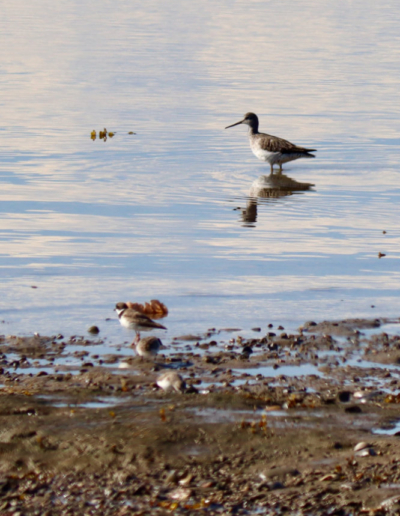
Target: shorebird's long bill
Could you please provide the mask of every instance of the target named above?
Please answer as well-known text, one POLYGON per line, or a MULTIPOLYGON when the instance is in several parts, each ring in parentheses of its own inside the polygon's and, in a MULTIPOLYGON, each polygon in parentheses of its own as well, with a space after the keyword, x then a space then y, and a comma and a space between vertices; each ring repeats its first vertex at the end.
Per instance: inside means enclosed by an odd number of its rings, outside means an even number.
POLYGON ((242 120, 238 122, 226 127, 225 129, 230 128, 237 125, 241 124, 245 121, 243 120, 242 120))

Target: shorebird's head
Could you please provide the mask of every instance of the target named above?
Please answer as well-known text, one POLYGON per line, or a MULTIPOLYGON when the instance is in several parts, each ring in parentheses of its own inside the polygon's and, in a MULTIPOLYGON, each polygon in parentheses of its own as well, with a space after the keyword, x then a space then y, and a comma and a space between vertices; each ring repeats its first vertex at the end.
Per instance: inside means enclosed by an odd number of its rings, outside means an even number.
POLYGON ((118 302, 115 307, 114 311, 116 311, 119 316, 124 310, 126 310, 128 308, 127 304, 123 302, 118 302))
POLYGON ((255 130, 258 130, 258 118, 256 114, 250 112, 245 114, 243 120, 226 127, 225 129, 241 124, 245 124, 249 126, 255 130))

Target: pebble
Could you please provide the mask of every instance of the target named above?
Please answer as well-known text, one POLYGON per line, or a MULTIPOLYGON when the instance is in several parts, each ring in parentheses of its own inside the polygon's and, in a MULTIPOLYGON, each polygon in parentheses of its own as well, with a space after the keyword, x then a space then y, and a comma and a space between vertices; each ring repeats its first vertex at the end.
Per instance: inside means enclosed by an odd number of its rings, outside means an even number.
POLYGON ((372 448, 368 448, 360 451, 355 452, 355 456, 360 457, 375 456, 376 454, 375 450, 372 448))
POLYGON ((179 480, 179 485, 184 486, 188 486, 192 480, 193 479, 193 475, 189 473, 186 477, 179 480))
POLYGON ((354 447, 354 451, 360 451, 366 448, 370 448, 372 445, 370 443, 364 442, 358 442, 354 447))
POLYGON ((338 393, 338 397, 339 401, 345 403, 349 401, 350 400, 351 392, 349 391, 341 391, 338 393))
POLYGON ((320 478, 319 479, 320 482, 332 481, 337 480, 338 476, 335 474, 327 474, 320 478))
POLYGON ((267 485, 270 490, 284 489, 285 487, 286 486, 282 483, 278 481, 270 483, 267 484, 267 485))
POLYGON ((362 411, 360 407, 356 405, 353 405, 345 408, 345 412, 354 414, 361 413, 362 413, 362 411))
POLYGON ((168 493, 168 495, 167 496, 172 499, 179 501, 185 501, 189 499, 192 495, 192 490, 188 488, 178 488, 168 493))
POLYGON ((175 484, 178 482, 178 475, 176 471, 177 470, 173 470, 169 472, 165 480, 167 484, 168 483, 175 484))
POLYGON ((349 482, 347 483, 341 484, 340 488, 343 490, 348 491, 354 491, 359 488, 359 485, 357 483, 353 482, 349 482))
POLYGON ((205 481, 201 483, 199 487, 203 489, 207 489, 215 486, 215 482, 211 480, 207 481, 205 481))

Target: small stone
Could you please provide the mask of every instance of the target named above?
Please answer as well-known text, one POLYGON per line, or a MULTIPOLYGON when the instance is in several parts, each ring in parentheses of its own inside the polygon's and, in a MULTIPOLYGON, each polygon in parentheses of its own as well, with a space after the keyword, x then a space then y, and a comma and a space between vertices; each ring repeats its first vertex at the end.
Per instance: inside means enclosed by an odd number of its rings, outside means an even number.
POLYGON ((353 405, 345 408, 345 412, 348 413, 353 414, 362 413, 362 411, 360 407, 356 405, 353 405))
POLYGON ((185 501, 189 499, 192 494, 192 490, 188 488, 178 488, 168 493, 168 495, 167 496, 172 499, 179 501, 185 501))
POLYGON ((168 483, 175 484, 178 482, 178 476, 176 470, 173 470, 169 472, 165 480, 167 484, 168 483))
POLYGON ((179 480, 179 484, 182 486, 188 486, 192 480, 193 479, 193 475, 189 473, 186 477, 179 480))
POLYGON ((251 329, 253 330, 251 331, 257 332, 261 332, 261 328, 260 327, 256 327, 251 329))
POLYGON ((360 487, 357 483, 353 482, 347 482, 349 483, 345 483, 340 486, 341 489, 347 491, 355 491, 355 490, 360 488, 360 487))
POLYGON ((327 474, 320 478, 319 479, 320 482, 333 481, 337 479, 338 478, 336 474, 327 474))
POLYGON ((211 480, 207 481, 205 481, 201 483, 199 487, 203 489, 207 489, 215 486, 215 482, 211 480))
POLYGON ((376 454, 375 450, 372 448, 367 448, 360 451, 355 452, 355 456, 360 457, 375 456, 376 454))
POLYGON ((354 447, 354 451, 356 451, 356 452, 364 449, 367 448, 371 447, 371 444, 366 442, 358 442, 354 447))
POLYGON ((351 392, 349 391, 341 391, 338 393, 338 397, 339 401, 345 403, 349 401, 350 400, 351 392))
POLYGON ((285 487, 286 486, 282 483, 278 481, 276 481, 268 484, 268 488, 271 490, 284 489, 285 487))
POLYGON ((97 326, 93 325, 94 326, 90 326, 87 331, 91 334, 96 335, 100 333, 100 329, 97 326))

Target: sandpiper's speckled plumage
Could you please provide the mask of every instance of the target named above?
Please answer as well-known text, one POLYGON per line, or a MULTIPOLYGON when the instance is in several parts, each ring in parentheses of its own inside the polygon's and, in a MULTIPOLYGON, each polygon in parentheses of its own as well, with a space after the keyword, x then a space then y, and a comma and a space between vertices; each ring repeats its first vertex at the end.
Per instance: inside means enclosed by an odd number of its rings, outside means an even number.
POLYGON ((135 344, 136 353, 140 356, 144 358, 150 359, 156 356, 158 352, 162 347, 162 343, 160 339, 154 336, 148 336, 140 339, 137 337, 135 344))
POLYGON ((175 390, 177 392, 184 392, 186 389, 186 384, 182 377, 175 371, 170 371, 165 373, 164 373, 157 378, 157 385, 164 390, 167 391, 175 390))
POLYGON ((249 136, 250 146, 252 151, 258 159, 269 162, 271 169, 271 175, 273 172, 273 167, 275 164, 279 165, 279 172, 282 172, 282 164, 291 161, 301 158, 312 158, 316 157, 310 152, 315 152, 317 149, 309 149, 297 146, 288 141, 281 138, 264 133, 258 132, 259 122, 258 117, 253 113, 246 113, 241 121, 226 127, 226 129, 240 124, 245 124, 249 126, 249 136))
POLYGON ((116 303, 115 309, 117 312, 121 325, 125 328, 135 330, 137 334, 142 331, 150 331, 156 329, 166 329, 166 327, 154 321, 147 316, 138 312, 134 309, 128 308, 127 304, 123 302, 116 303))

